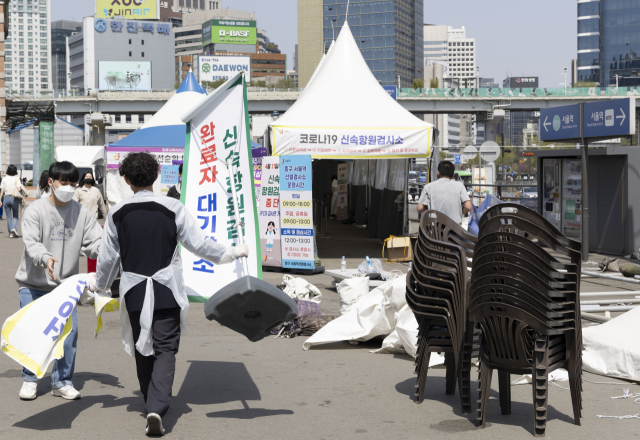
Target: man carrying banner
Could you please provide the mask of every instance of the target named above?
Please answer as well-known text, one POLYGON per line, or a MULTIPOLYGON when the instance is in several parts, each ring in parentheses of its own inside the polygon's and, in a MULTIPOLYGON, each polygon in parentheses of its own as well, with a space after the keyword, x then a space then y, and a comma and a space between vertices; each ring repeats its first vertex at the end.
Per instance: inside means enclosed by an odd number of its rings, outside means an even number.
MULTIPOLYGON (((53 194, 32 202, 25 211, 22 223, 23 240, 25 246, 20 265, 15 277, 19 287, 20 309, 55 289, 62 281, 79 273, 79 256, 81 251, 90 258, 97 258, 101 243, 102 230, 91 212, 73 199, 79 177, 79 171, 71 162, 54 162, 49 169, 48 183, 53 194)), ((70 400, 80 399, 81 395, 73 386, 72 380, 75 364, 76 347, 78 335, 77 311, 74 307, 72 314, 72 329, 64 343, 64 356, 60 359, 55 360, 51 375, 52 383, 51 395, 70 400)), ((36 373, 24 368, 23 373, 24 382, 19 394, 20 398, 24 400, 36 399, 37 385, 36 373)))
POLYGON ((135 356, 137 373, 147 412, 147 435, 164 435, 162 419, 169 409, 175 370, 175 356, 178 352, 180 337, 187 327, 188 298, 184 287, 179 244, 201 258, 217 264, 224 264, 248 255, 248 247, 242 244, 232 247, 222 245, 205 236, 196 221, 179 201, 169 197, 154 195, 152 186, 158 176, 159 163, 149 153, 134 153, 127 156, 120 165, 119 172, 135 194, 110 210, 104 229, 103 244, 98 260, 96 278, 90 283, 92 290, 103 290, 109 288, 122 265, 120 288, 120 307, 124 348, 130 355, 135 356))

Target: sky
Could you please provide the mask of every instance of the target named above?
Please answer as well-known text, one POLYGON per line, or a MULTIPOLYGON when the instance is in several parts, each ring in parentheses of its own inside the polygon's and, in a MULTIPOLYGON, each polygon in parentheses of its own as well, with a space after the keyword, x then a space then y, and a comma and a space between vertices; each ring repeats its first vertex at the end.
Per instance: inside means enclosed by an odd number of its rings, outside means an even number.
MULTIPOLYGON (((496 82, 500 82, 507 77, 507 73, 512 76, 540 76, 540 87, 555 88, 564 82, 563 67, 571 68, 571 59, 577 58, 577 7, 575 1, 541 0, 458 0, 436 1, 424 0, 424 23, 448 25, 458 28, 465 26, 468 37, 476 38, 477 54, 477 65, 481 67, 480 76, 484 78, 494 78, 496 82)), ((223 0, 221 6, 255 12, 259 27, 266 30, 269 37, 287 56, 287 68, 292 70, 294 49, 297 39, 297 0, 236 0, 232 2, 223 0)), ((82 17, 92 15, 95 8, 92 0, 52 0, 52 20, 68 19, 80 21, 82 17)))

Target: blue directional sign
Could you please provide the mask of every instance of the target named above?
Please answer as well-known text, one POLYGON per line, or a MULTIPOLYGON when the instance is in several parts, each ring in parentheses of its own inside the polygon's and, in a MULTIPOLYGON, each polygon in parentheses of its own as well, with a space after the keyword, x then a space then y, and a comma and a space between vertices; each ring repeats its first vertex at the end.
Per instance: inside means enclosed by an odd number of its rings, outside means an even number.
POLYGON ((455 154, 454 157, 454 164, 461 164, 462 162, 462 155, 460 154, 455 154))
POLYGON ((578 139, 581 137, 580 104, 564 106, 540 110, 540 140, 545 142, 572 139, 578 139))
POLYGON ((389 95, 391 97, 395 100, 397 100, 397 90, 396 86, 383 86, 384 89, 389 95))
POLYGON ((618 99, 601 102, 584 103, 584 138, 590 138, 617 137, 631 135, 635 134, 635 98, 628 98, 624 99, 618 99))

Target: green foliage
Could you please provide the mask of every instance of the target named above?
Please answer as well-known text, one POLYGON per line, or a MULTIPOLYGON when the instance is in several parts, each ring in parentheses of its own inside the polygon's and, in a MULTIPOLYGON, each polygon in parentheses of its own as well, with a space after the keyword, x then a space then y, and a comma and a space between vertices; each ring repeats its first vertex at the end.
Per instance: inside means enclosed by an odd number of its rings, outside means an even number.
POLYGON ((415 89, 420 89, 424 87, 424 81, 423 79, 415 78, 413 79, 412 88, 415 89))
POLYGON ((287 89, 296 88, 296 84, 295 83, 292 79, 288 78, 284 78, 282 79, 281 79, 276 83, 275 88, 283 89, 287 89))
POLYGON ((439 80, 436 78, 432 79, 431 78, 429 84, 430 88, 439 88, 439 80))
POLYGON ((202 81, 202 85, 207 89, 211 90, 212 89, 216 89, 226 82, 226 80, 224 79, 217 79, 219 80, 211 81, 202 81))
POLYGON ((270 44, 266 44, 265 47, 274 51, 280 53, 280 51, 278 45, 274 43, 268 43, 270 44))

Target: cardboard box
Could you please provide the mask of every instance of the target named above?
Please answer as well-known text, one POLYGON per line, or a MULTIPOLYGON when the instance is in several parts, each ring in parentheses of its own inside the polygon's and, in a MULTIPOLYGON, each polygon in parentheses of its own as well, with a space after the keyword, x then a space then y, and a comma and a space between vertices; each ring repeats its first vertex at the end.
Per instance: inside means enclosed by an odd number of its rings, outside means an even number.
POLYGON ((384 257, 386 262, 408 262, 413 260, 413 251, 415 243, 415 238, 407 237, 394 237, 386 241, 384 257))

